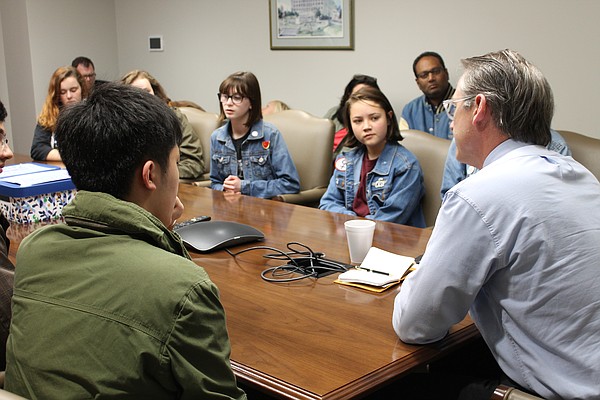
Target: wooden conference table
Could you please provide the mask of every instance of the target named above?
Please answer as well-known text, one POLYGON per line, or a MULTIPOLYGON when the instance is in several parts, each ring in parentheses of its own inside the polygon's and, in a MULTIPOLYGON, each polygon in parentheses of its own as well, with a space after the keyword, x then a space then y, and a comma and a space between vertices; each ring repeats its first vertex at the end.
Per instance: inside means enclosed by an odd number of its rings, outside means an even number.
MULTIPOLYGON (((219 289, 226 314, 232 349, 231 360, 235 374, 242 384, 262 392, 273 398, 316 399, 338 399, 359 398, 447 354, 478 337, 479 333, 469 318, 454 326, 446 338, 432 345, 414 346, 403 343, 397 337, 391 325, 393 302, 399 286, 379 294, 332 283, 338 274, 291 283, 272 283, 261 279, 260 273, 268 266, 281 265, 282 261, 264 259, 264 250, 249 251, 234 258, 223 250, 210 253, 190 252, 194 262, 205 268, 219 289)), ((186 208, 182 220, 201 215, 210 215, 213 220, 235 221, 253 226, 265 234, 265 242, 241 245, 230 249, 234 251, 259 244, 285 250, 288 242, 297 241, 326 254, 327 259, 350 263, 343 223, 352 217, 296 205, 238 195, 230 196, 210 189, 180 184, 179 195, 186 208)), ((431 231, 378 221, 373 245, 402 255, 417 256, 423 252, 431 231)), ((12 256, 21 239, 34 227, 24 225, 9 228, 12 256)))

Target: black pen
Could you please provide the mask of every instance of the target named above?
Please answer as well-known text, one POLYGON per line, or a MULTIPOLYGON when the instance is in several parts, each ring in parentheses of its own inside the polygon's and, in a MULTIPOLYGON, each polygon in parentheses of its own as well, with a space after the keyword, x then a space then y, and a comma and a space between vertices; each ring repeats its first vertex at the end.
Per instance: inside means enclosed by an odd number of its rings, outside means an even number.
POLYGON ((369 269, 362 267, 357 266, 354 268, 364 270, 369 272, 376 273, 388 276, 390 276, 390 273, 369 269))

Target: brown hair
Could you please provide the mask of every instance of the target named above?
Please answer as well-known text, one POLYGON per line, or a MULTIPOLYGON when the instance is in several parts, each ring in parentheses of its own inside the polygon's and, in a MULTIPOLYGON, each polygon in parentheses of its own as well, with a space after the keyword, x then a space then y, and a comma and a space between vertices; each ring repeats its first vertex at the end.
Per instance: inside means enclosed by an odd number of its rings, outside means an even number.
MULTIPOLYGON (((257 122, 262 119, 261 100, 261 95, 259 83, 255 75, 251 72, 236 72, 227 77, 221 84, 219 88, 219 93, 224 93, 228 94, 231 92, 238 93, 243 96, 248 98, 251 104, 251 107, 248 118, 244 125, 250 127, 257 122)), ((222 104, 219 99, 220 114, 219 119, 220 124, 227 118, 224 113, 222 104)))
POLYGON ((130 85, 134 82, 139 79, 147 79, 149 82, 155 95, 162 100, 167 104, 169 104, 170 100, 166 93, 165 89, 162 86, 151 74, 146 71, 142 70, 133 70, 128 73, 121 78, 121 82, 125 84, 130 85))
POLYGON ((37 121, 39 125, 48 130, 54 132, 59 113, 63 105, 62 105, 60 97, 60 86, 63 80, 69 77, 75 77, 80 87, 82 99, 88 96, 81 76, 75 68, 70 66, 63 66, 55 70, 51 77, 48 88, 48 92, 40 114, 37 121))
POLYGON ((347 129, 348 130, 346 146, 349 147, 355 147, 361 144, 353 133, 350 117, 350 109, 353 104, 360 101, 374 103, 383 109, 388 120, 388 129, 386 137, 386 142, 395 142, 403 140, 403 138, 400 132, 396 115, 389 100, 387 98, 380 90, 369 86, 365 86, 350 96, 345 105, 344 110, 344 122, 347 129))

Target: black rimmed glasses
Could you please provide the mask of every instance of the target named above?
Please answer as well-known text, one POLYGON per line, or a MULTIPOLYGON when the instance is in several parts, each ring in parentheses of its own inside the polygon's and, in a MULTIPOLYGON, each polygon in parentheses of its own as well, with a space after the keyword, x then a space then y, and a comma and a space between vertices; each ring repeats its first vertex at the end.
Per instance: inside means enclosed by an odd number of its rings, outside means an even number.
POLYGON ((453 121, 454 119, 455 114, 456 110, 456 104, 459 102, 463 101, 470 100, 476 97, 477 96, 473 95, 471 96, 467 96, 462 98, 445 100, 442 102, 444 109, 446 112, 450 120, 453 121))
POLYGON ((96 73, 91 73, 89 74, 81 75, 83 79, 90 80, 96 77, 96 73))
POLYGON ((440 67, 437 67, 430 70, 421 72, 422 73, 417 74, 417 77, 420 79, 427 79, 431 73, 432 74, 435 76, 439 75, 440 73, 444 71, 444 68, 440 67))
POLYGON ((227 103, 229 99, 231 99, 233 103, 237 105, 241 104, 245 96, 238 94, 229 95, 225 93, 217 93, 217 95, 221 103, 227 103))

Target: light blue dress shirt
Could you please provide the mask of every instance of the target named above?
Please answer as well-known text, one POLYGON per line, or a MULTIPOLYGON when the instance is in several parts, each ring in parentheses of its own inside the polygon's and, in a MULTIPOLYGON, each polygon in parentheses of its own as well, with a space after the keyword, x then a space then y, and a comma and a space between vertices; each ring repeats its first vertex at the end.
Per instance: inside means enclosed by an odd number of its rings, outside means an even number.
MULTIPOLYGON (((477 172, 477 168, 459 162, 456 158, 456 143, 453 138, 449 148, 445 164, 441 188, 440 187, 441 198, 452 187, 459 182, 465 179, 469 176, 477 172)), ((551 142, 547 145, 547 149, 555 151, 563 155, 571 156, 571 151, 563 137, 556 131, 551 129, 551 142)))
POLYGON ((573 159, 537 146, 507 140, 492 151, 485 161, 483 169, 455 186, 447 192, 425 253, 418 269, 407 278, 395 300, 393 327, 402 340, 411 343, 429 343, 443 338, 451 326, 470 314, 503 371, 514 381, 547 399, 598 399, 600 395, 600 184, 589 171, 573 159))
MULTIPOLYGON (((402 113, 402 117, 407 123, 410 129, 419 130, 444 139, 453 139, 453 133, 450 127, 450 120, 441 103, 435 108, 428 102, 426 96, 422 95, 414 99, 403 107, 402 113)), ((453 95, 455 90, 450 84, 444 99, 450 99, 453 95)))

